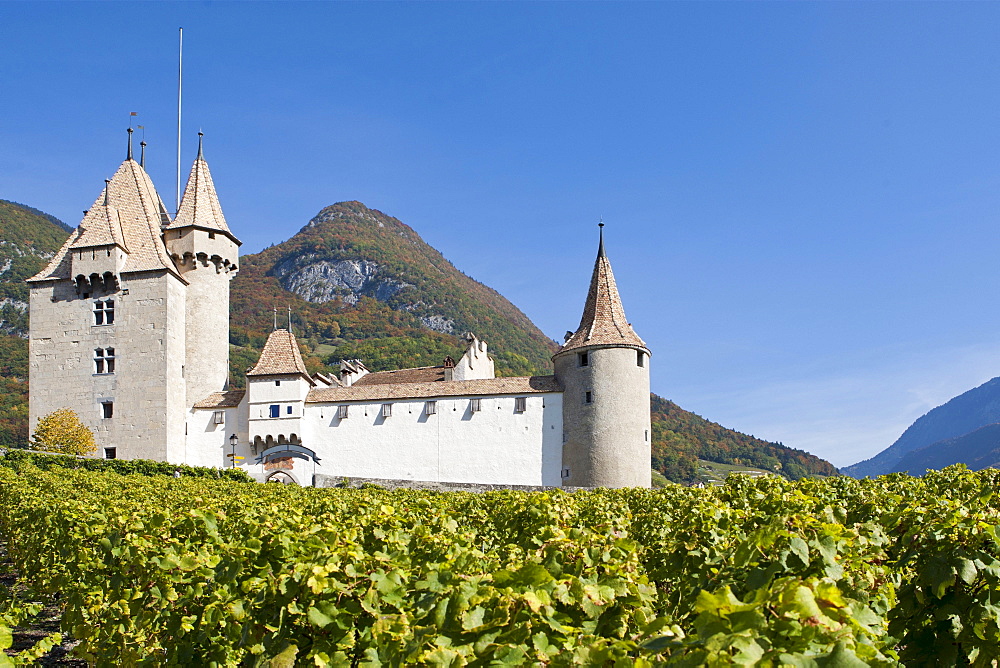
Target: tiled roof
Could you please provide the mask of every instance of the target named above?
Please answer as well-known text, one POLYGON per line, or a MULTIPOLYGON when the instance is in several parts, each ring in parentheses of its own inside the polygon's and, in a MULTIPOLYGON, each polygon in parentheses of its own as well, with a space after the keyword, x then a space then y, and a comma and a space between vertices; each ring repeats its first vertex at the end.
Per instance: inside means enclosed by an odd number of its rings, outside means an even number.
POLYGON ((166 228, 173 229, 189 226, 196 226, 221 231, 232 237, 222 211, 207 162, 203 158, 199 150, 199 154, 192 167, 178 211, 173 221, 166 228))
POLYGON ((434 366, 368 373, 353 383, 353 386, 364 386, 386 384, 419 383, 436 382, 444 381, 444 368, 440 366, 434 366))
POLYGON ((107 186, 107 208, 103 190, 86 215, 80 225, 46 267, 28 281, 71 278, 71 249, 119 243, 128 252, 123 272, 166 270, 178 275, 176 268, 166 251, 161 235, 161 226, 169 222, 169 216, 148 175, 140 165, 130 158, 123 162, 107 186))
POLYGON ((201 409, 216 409, 237 407, 242 400, 245 394, 245 390, 240 389, 214 393, 196 403, 192 408, 201 409))
POLYGON ((300 374, 306 377, 310 383, 314 384, 305 367, 294 334, 284 329, 279 329, 272 332, 269 336, 259 359, 253 368, 247 372, 247 376, 279 375, 300 374))
POLYGON ((313 388, 308 395, 306 401, 312 403, 322 403, 356 401, 371 401, 393 399, 407 399, 461 396, 478 396, 511 395, 562 392, 562 387, 554 376, 536 376, 532 377, 513 377, 441 382, 358 385, 342 388, 313 388))
POLYGON ((616 285, 610 263, 605 253, 602 238, 584 310, 579 327, 560 349, 560 352, 582 347, 600 345, 625 345, 645 348, 645 344, 628 323, 616 285))

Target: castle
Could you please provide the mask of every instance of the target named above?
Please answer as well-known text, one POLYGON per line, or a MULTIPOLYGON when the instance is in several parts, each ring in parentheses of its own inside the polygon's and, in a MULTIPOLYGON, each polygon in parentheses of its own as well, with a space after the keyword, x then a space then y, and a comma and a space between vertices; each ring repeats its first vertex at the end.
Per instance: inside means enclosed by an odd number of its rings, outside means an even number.
POLYGON ((342 361, 339 375, 308 374, 292 331, 275 328, 256 363, 246 374, 246 389, 228 389, 229 283, 237 274, 239 241, 227 225, 202 148, 202 139, 176 214, 171 218, 140 160, 133 159, 130 129, 127 157, 49 265, 30 280, 29 425, 32 432, 39 418, 61 407, 72 408, 95 435, 101 457, 134 459, 141 458, 204 466, 240 466, 257 480, 309 484, 340 477, 464 484, 595 487, 650 486, 649 351, 627 321, 601 237, 581 323, 553 356, 554 376, 496 377, 486 343, 468 333, 466 354, 439 366, 370 373, 360 360, 342 361))

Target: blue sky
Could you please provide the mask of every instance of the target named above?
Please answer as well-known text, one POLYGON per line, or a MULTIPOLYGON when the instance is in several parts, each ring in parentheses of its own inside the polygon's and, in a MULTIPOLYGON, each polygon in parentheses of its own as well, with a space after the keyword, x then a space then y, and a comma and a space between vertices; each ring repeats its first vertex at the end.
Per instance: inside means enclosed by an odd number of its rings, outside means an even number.
POLYGON ((595 252, 597 218, 606 220, 607 245, 629 317, 652 350, 653 390, 714 421, 849 465, 889 445, 914 418, 1000 373, 1000 265, 1000 44, 998 3, 158 3, 0 3, 0 198, 21 201, 76 224, 124 156, 124 127, 135 110, 149 146, 147 167, 169 207, 174 200, 177 27, 185 27, 184 172, 192 161, 200 128, 227 218, 249 253, 290 237, 325 205, 354 198, 407 222, 462 270, 506 295, 554 339, 577 325, 595 252))

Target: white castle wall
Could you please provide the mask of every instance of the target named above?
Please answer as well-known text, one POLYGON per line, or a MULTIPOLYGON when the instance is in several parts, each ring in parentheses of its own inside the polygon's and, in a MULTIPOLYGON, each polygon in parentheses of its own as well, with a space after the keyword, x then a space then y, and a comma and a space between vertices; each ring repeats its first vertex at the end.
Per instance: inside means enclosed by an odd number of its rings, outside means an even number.
POLYGON ((229 442, 230 435, 235 433, 239 440, 234 453, 245 457, 240 463, 242 467, 251 470, 248 466, 253 462, 253 456, 248 445, 248 436, 247 429, 248 419, 247 402, 243 401, 238 407, 210 409, 195 409, 190 412, 187 423, 187 449, 185 463, 195 466, 204 466, 222 468, 229 468, 232 464, 232 459, 226 456, 234 452, 229 442), (223 422, 219 425, 215 421, 216 410, 223 412, 223 422))
MULTIPOLYGON (((443 482, 559 486, 562 451, 562 393, 527 395, 525 413, 515 413, 515 396, 481 397, 481 412, 470 411, 470 397, 437 398, 435 415, 426 415, 424 399, 392 401, 392 416, 382 418, 382 402, 351 402, 347 419, 337 419, 337 404, 305 404, 303 445, 315 451, 320 460, 320 465, 296 459, 291 472, 301 484, 309 484, 313 472, 331 476, 364 477, 443 482)), ((250 405, 251 431, 262 431, 265 427, 254 422, 269 421, 276 425, 269 431, 284 430, 288 419, 256 418, 250 405)), ((260 464, 247 467, 248 472, 260 480, 267 474, 260 464)))

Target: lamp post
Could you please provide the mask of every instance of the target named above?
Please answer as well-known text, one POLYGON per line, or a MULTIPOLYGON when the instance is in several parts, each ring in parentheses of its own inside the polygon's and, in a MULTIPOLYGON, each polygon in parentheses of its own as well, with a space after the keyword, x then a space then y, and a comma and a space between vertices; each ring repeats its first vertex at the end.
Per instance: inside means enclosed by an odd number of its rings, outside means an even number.
POLYGON ((234 432, 229 438, 229 442, 232 448, 232 453, 231 460, 232 462, 231 467, 235 468, 236 461, 236 457, 235 450, 238 443, 238 437, 234 432))

